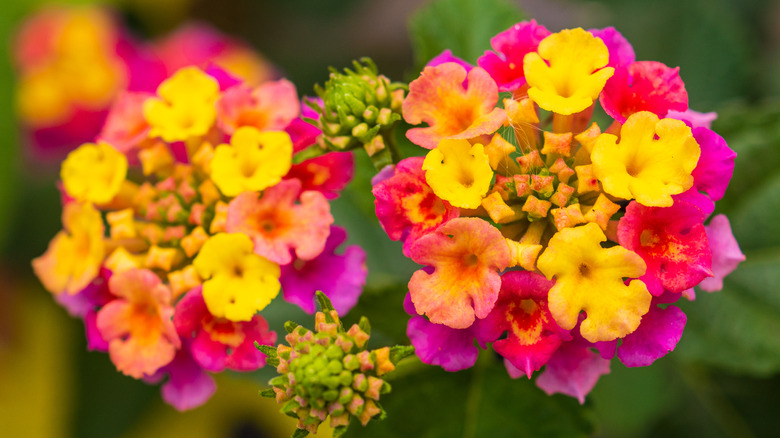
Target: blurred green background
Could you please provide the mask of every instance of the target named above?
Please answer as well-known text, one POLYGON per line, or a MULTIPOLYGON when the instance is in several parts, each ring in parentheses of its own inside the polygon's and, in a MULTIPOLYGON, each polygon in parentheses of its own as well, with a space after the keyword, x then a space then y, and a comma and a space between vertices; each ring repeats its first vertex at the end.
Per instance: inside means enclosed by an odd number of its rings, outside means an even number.
MULTIPOLYGON (((450 0, 448 7, 428 9, 413 20, 411 37, 406 21, 429 2, 418 0, 171 0, 116 0, 105 2, 117 8, 133 31, 144 37, 159 36, 192 18, 209 23, 226 33, 242 38, 281 68, 302 94, 312 94, 312 84, 326 81, 328 65, 341 68, 357 57, 371 56, 385 75, 397 80, 412 78, 426 58, 447 45, 471 62, 488 47, 489 37, 513 24, 515 6, 553 31, 576 26, 587 28, 614 26, 633 44, 638 60, 655 60, 679 67, 694 110, 721 114, 714 127, 739 154, 734 180, 719 210, 728 214, 748 260, 727 282, 724 291, 713 294, 699 293, 696 301, 682 305, 690 320, 677 350, 648 368, 628 369, 613 360, 611 375, 603 376, 583 407, 564 396, 547 397, 525 380, 513 382, 492 368, 450 374, 430 369, 394 380, 395 393, 387 396, 388 420, 365 430, 351 430, 353 436, 519 436, 555 436, 648 437, 663 436, 758 437, 780 434, 776 414, 780 408, 780 183, 780 2, 761 0, 598 0, 586 1, 540 0, 506 1, 450 0), (463 425, 463 416, 478 419, 463 425)), ((131 437, 138 436, 271 437, 288 435, 290 424, 255 391, 268 373, 222 375, 217 395, 204 407, 182 415, 160 402, 159 389, 117 374, 107 355, 87 352, 80 321, 69 318, 32 276, 29 260, 43 253, 48 242, 60 228, 60 206, 55 185, 57 170, 26 159, 13 111, 14 75, 9 56, 13 33, 21 21, 44 1, 5 0, 0 11, 0 139, 0 337, 0 437, 131 437)), ((357 177, 333 207, 337 222, 348 227, 352 241, 368 251, 369 285, 354 315, 368 314, 377 333, 374 341, 406 343, 402 305, 405 282, 414 266, 402 259, 399 245, 388 242, 372 215, 369 162, 359 156, 357 177)), ((263 313, 276 325, 290 316, 310 325, 310 319, 281 304, 263 313)))

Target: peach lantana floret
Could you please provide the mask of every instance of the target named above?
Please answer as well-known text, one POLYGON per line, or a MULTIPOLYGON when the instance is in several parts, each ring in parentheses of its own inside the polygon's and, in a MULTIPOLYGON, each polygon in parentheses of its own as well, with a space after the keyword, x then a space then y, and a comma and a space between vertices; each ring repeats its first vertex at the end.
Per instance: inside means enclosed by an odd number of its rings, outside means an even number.
POLYGON ((250 321, 256 312, 265 308, 278 293, 280 289, 279 277, 281 273, 279 265, 253 253, 252 241, 246 235, 238 233, 219 233, 209 239, 203 246, 193 262, 199 276, 207 280, 203 284, 203 298, 210 313, 217 317, 223 317, 233 321, 250 321))
POLYGON ((547 37, 539 43, 538 52, 531 52, 526 55, 523 62, 525 76, 529 86, 528 96, 543 109, 564 115, 568 115, 580 112, 591 106, 614 72, 614 68, 607 66, 609 59, 609 52, 603 41, 581 28, 563 30, 547 37))
POLYGON ((632 280, 626 286, 622 278, 637 278, 645 273, 646 265, 639 255, 619 246, 604 249, 599 244, 607 239, 595 222, 580 227, 563 229, 555 234, 550 240, 547 248, 536 263, 540 271, 551 279, 555 276, 556 282, 549 292, 549 309, 560 327, 570 331, 576 326, 580 311, 584 310, 587 314, 581 325, 581 335, 590 342, 610 341, 630 334, 639 326, 642 316, 648 312, 652 297, 641 280, 632 280))
POLYGON ((112 146, 104 142, 98 142, 97 144, 89 143, 84 144, 68 154, 67 158, 63 161, 60 174, 64 188, 68 195, 79 201, 96 203, 100 204, 110 202, 119 191, 126 176, 128 166, 126 157, 112 146))
POLYGON ((244 192, 232 200, 227 209, 225 228, 229 233, 243 233, 250 237, 254 243, 254 252, 276 263, 283 265, 290 263, 293 259, 291 252, 294 248, 296 257, 303 260, 311 260, 321 254, 325 246, 333 219, 328 201, 320 192, 310 191, 301 192, 301 183, 297 179, 285 180, 266 190, 261 195, 256 192, 244 192), (296 203, 300 196, 300 204, 296 203))
POLYGON ((84 204, 77 202, 71 202, 65 205, 62 216, 63 228, 51 241, 46 252, 32 261, 33 270, 41 281, 46 289, 55 294, 59 294, 63 292, 74 294, 80 291, 90 283, 98 275, 105 253, 104 238, 104 226, 99 212, 90 204, 84 204))
POLYGON ((119 371, 135 378, 153 375, 158 369, 172 361, 181 343, 172 321, 174 309, 171 303, 171 293, 154 272, 146 269, 131 269, 113 275, 109 281, 109 291, 117 297, 104 306, 97 314, 97 327, 102 338, 108 342, 109 356, 119 371))
POLYGON ((229 144, 218 145, 209 164, 212 179, 223 194, 232 197, 236 196, 243 192, 254 191, 261 191, 279 182, 284 175, 290 170, 292 162, 293 145, 289 135, 282 131, 271 131, 261 132, 257 128, 246 126, 238 129, 233 135, 229 144))
POLYGON ((427 315, 431 322, 459 329, 469 328, 476 318, 485 318, 495 305, 501 284, 499 272, 508 267, 510 260, 509 247, 498 229, 480 218, 455 218, 444 224, 435 231, 423 236, 414 243, 410 251, 410 256, 415 262, 434 267, 432 274, 420 269, 414 273, 409 283, 411 298, 418 313, 427 315))
POLYGON ((673 204, 672 196, 688 190, 693 184, 692 172, 696 167, 701 151, 688 126, 682 121, 671 119, 659 119, 655 114, 644 111, 631 115, 621 129, 620 140, 613 134, 601 134, 598 138, 591 154, 594 174, 602 183, 605 193, 624 199, 635 199, 642 205, 654 207, 667 207, 673 204))
POLYGON ((423 163, 422 169, 426 171, 425 176, 426 181, 438 197, 457 207, 474 209, 479 207, 484 196, 490 187, 493 175, 488 158, 484 151, 483 145, 479 144, 472 145, 466 140, 442 140, 437 147, 428 153, 423 163))
POLYGON ((455 63, 446 63, 431 67, 426 67, 419 78, 410 83, 408 95, 403 103, 403 117, 409 123, 415 125, 425 122, 430 126, 410 129, 406 136, 414 143, 428 149, 433 149, 442 139, 470 139, 495 132, 505 121, 506 115, 503 109, 495 108, 498 101, 498 88, 495 82, 484 69, 477 67, 467 73, 465 68, 455 63))

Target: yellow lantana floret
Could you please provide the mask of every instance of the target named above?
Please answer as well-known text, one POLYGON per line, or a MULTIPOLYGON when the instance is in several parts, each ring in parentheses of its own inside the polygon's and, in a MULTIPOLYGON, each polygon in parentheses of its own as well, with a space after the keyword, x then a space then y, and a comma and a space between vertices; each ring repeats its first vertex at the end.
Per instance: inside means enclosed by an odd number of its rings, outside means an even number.
POLYGON ((639 112, 630 116, 622 128, 619 143, 616 136, 611 134, 601 134, 598 138, 591 154, 594 174, 601 182, 606 193, 624 199, 634 199, 644 206, 667 207, 673 204, 672 195, 681 193, 689 189, 693 183, 692 171, 696 168, 701 151, 688 126, 682 121, 671 119, 659 120, 655 114, 648 112, 639 112))
POLYGON ((216 112, 215 103, 219 96, 219 86, 216 80, 196 67, 187 67, 178 71, 170 78, 164 81, 156 90, 159 97, 151 97, 144 104, 143 110, 144 116, 150 127, 149 137, 160 137, 167 142, 183 141, 193 137, 203 136, 209 131, 216 119, 216 112))
POLYGON ((563 229, 555 234, 550 240, 547 248, 539 258, 537 264, 538 269, 550 279, 555 278, 556 282, 549 292, 549 310, 560 327, 569 330, 576 326, 580 312, 584 310, 587 314, 581 325, 581 335, 590 342, 609 341, 626 336, 636 330, 640 323, 642 316, 648 312, 652 297, 641 280, 631 280, 628 285, 624 284, 624 278, 637 278, 645 273, 646 265, 639 255, 620 246, 602 248, 600 243, 607 239, 598 224, 590 223, 581 227, 563 229))
POLYGON ((126 177, 128 164, 125 156, 110 145, 104 142, 100 142, 97 144, 87 143, 72 151, 62 163, 60 175, 64 188, 68 195, 79 201, 101 204, 111 201, 120 190, 122 183, 126 177))
POLYGON ((428 153, 423 163, 422 169, 426 171, 425 175, 426 181, 438 197, 457 207, 474 209, 479 207, 483 198, 489 189, 493 174, 488 158, 481 144, 472 145, 466 140, 459 140, 447 139, 440 142, 437 147, 428 153))
POLYGON ((543 109, 564 115, 569 115, 585 110, 592 104, 614 72, 614 68, 607 66, 609 59, 609 52, 603 41, 581 28, 567 29, 549 36, 539 43, 538 52, 528 53, 524 59, 523 65, 525 76, 529 86, 528 96, 543 109))
POLYGON ((211 237, 203 246, 193 262, 198 275, 206 280, 203 284, 203 297, 209 311, 216 317, 224 317, 233 321, 249 321, 256 312, 265 308, 278 293, 280 289, 280 267, 253 252, 253 242, 243 233, 220 233, 211 237))
POLYGON ((231 138, 231 145, 223 144, 217 147, 209 165, 212 179, 223 194, 232 197, 246 191, 260 191, 278 183, 281 179, 291 169, 293 148, 290 136, 282 131, 260 131, 254 127, 246 126, 238 129, 231 138))
POLYGON ((98 275, 105 253, 103 221, 99 212, 89 203, 71 202, 65 205, 62 216, 63 228, 51 241, 46 252, 32 261, 33 270, 43 284, 46 289, 55 294, 65 293, 76 294, 88 285, 98 275))

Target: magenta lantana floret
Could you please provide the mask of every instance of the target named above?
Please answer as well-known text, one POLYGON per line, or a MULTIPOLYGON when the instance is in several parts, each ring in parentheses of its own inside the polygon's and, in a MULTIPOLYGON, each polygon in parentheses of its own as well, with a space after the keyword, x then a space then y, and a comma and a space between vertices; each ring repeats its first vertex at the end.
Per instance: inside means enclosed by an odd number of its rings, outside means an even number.
POLYGON ((539 375, 535 383, 548 393, 566 393, 582 402, 615 356, 627 366, 648 366, 674 349, 682 334, 687 317, 674 303, 682 296, 692 300, 695 285, 707 290, 720 289, 722 280, 743 258, 724 215, 709 219, 733 172, 735 153, 708 127, 713 117, 688 109, 688 95, 679 70, 654 61, 638 61, 629 42, 613 27, 586 31, 580 28, 551 33, 533 20, 516 25, 490 40, 494 50, 487 52, 470 71, 446 53, 436 58, 410 85, 403 107, 404 120, 413 125, 406 137, 430 151, 424 159, 412 156, 381 172, 374 181, 376 214, 390 239, 404 241, 404 254, 422 266, 410 279, 407 310, 412 316, 406 330, 422 361, 453 371, 473 366, 478 350, 490 347, 501 356, 511 377, 539 375), (614 119, 607 127, 589 120, 598 105, 614 119), (513 96, 498 103, 495 90, 511 91, 513 96))
POLYGON ((181 410, 200 406, 216 391, 212 374, 225 370, 252 371, 264 366, 266 357, 254 344, 275 344, 276 336, 259 312, 280 295, 309 312, 313 311, 315 289, 325 291, 344 313, 356 303, 367 275, 363 250, 351 245, 341 255, 336 250, 347 238, 345 230, 334 227, 328 199, 334 199, 354 175, 351 153, 327 154, 314 144, 320 130, 301 119, 301 105, 293 85, 285 80, 248 84, 214 65, 205 70, 194 67, 183 68, 161 83, 155 93, 124 92, 114 104, 98 142, 83 145, 70 154, 62 165, 63 230, 56 235, 45 253, 33 261, 33 269, 43 284, 73 315, 84 319, 89 349, 107 351, 119 372, 149 382, 164 381, 161 392, 166 402, 181 410))

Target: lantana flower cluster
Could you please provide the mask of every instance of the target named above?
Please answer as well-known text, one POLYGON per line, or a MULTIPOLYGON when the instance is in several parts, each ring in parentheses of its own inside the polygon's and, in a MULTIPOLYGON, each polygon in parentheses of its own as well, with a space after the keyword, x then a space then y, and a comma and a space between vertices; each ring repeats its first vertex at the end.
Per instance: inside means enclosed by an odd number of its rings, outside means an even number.
POLYGON ((492 51, 487 51, 474 66, 447 53, 435 58, 410 85, 402 107, 403 118, 414 127, 407 132, 408 139, 429 151, 425 157, 412 157, 382 171, 375 180, 376 213, 389 238, 402 241, 404 254, 423 267, 412 275, 405 305, 411 316, 407 332, 422 361, 453 371, 473 366, 480 348, 491 346, 503 358, 511 377, 539 375, 535 383, 548 393, 565 393, 582 401, 615 356, 627 366, 647 366, 676 347, 687 319, 674 303, 681 297, 694 300, 694 285, 711 292, 722 288, 722 280, 743 258, 724 215, 709 218, 732 177, 735 154, 709 126, 714 114, 700 114, 689 109, 687 92, 678 70, 654 61, 636 61, 633 48, 616 29, 566 29, 554 34, 532 20, 515 25, 491 39, 492 51), (603 128, 590 120, 598 105, 612 121, 603 128))
POLYGON ((14 61, 19 80, 15 92, 17 112, 36 162, 61 160, 68 152, 84 142, 91 141, 100 130, 112 104, 122 91, 153 92, 162 81, 181 68, 188 66, 204 67, 215 64, 254 85, 279 76, 272 65, 259 54, 243 43, 220 33, 205 24, 190 23, 155 41, 144 41, 132 34, 123 24, 115 12, 105 6, 58 6, 43 7, 24 22, 15 36, 13 48, 14 61))
POLYGON ((125 92, 115 103, 96 142, 80 145, 61 163, 62 227, 44 254, 33 261, 33 269, 43 284, 73 315, 84 318, 89 349, 107 351, 119 372, 154 383, 168 377, 162 388, 163 398, 178 409, 190 409, 206 401, 216 389, 210 374, 224 370, 251 371, 263 366, 266 358, 253 344, 275 344, 276 337, 260 313, 281 291, 284 299, 313 314, 316 289, 326 293, 340 312, 347 312, 356 302, 366 278, 365 253, 355 245, 339 251, 347 236, 344 230, 334 225, 329 203, 351 179, 354 161, 349 153, 333 153, 298 162, 295 155, 313 145, 319 131, 302 120, 300 103, 294 85, 283 79, 255 86, 242 82, 220 68, 185 67, 161 83, 155 93, 125 92))

